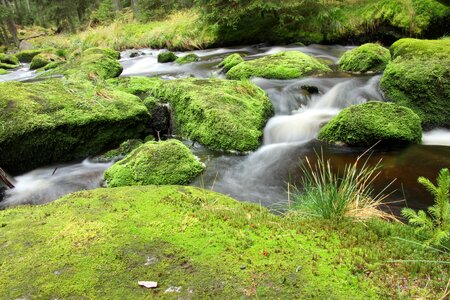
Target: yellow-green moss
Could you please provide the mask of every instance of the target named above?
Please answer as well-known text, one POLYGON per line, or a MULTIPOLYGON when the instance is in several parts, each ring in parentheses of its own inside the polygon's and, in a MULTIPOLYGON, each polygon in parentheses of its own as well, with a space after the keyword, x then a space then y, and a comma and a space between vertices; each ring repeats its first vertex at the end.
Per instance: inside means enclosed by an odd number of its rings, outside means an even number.
POLYGON ((0 68, 0 75, 4 75, 8 73, 6 70, 0 68))
POLYGON ((194 54, 193 52, 182 57, 177 58, 175 61, 176 63, 181 64, 185 64, 199 61, 199 59, 198 55, 194 54))
POLYGON ((123 159, 117 162, 105 172, 105 178, 109 187, 144 185, 187 184, 203 171, 204 167, 185 145, 177 140, 167 140, 169 141, 156 142, 152 141, 148 142, 134 150, 123 159))
POLYGON ((0 62, 3 63, 13 65, 18 65, 19 63, 19 62, 18 58, 14 55, 9 55, 2 53, 0 53, 0 62))
POLYGON ((154 84, 154 79, 148 77, 140 76, 131 76, 129 77, 125 77, 115 78, 107 80, 107 83, 116 89, 129 93, 136 95, 140 95, 148 93, 151 88, 154 84))
POLYGON ((391 56, 389 50, 378 44, 369 43, 348 51, 343 54, 339 61, 339 68, 344 71, 365 73, 366 72, 382 72, 390 60, 391 56))
POLYGON ((157 61, 160 63, 165 63, 177 61, 178 57, 175 53, 168 51, 166 52, 162 52, 158 54, 157 61))
POLYGON ((422 131, 419 117, 411 110, 405 107, 392 103, 370 101, 364 104, 356 105, 346 108, 321 129, 318 138, 321 140, 333 143, 342 142, 351 146, 371 146, 380 141, 384 145, 393 145, 413 143, 421 143, 422 131))
POLYGON ((232 79, 246 79, 252 77, 260 77, 272 79, 292 79, 297 78, 315 73, 325 72, 330 71, 330 68, 313 57, 298 51, 290 51, 286 52, 282 52, 257 59, 243 62, 231 68, 227 74, 227 78, 232 79))
POLYGON ((233 54, 232 54, 223 59, 221 63, 220 62, 219 67, 223 67, 224 71, 226 72, 232 68, 233 67, 241 63, 242 62, 244 62, 244 60, 240 54, 236 53, 235 53, 233 54))
POLYGON ((37 55, 33 57, 30 67, 31 70, 33 70, 45 67, 51 63, 59 63, 63 62, 63 59, 57 55, 53 53, 44 52, 37 55))
POLYGON ((44 49, 26 50, 16 53, 15 55, 19 60, 20 62, 29 63, 31 62, 34 57, 35 56, 41 53, 48 52, 52 52, 55 50, 52 48, 46 48, 44 49))

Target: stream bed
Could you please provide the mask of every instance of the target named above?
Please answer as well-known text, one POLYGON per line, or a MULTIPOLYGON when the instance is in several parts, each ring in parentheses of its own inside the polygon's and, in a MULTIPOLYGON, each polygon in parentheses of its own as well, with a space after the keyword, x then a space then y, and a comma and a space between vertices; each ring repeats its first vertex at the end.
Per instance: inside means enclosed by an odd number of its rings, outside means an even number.
MULTIPOLYGON (((368 100, 385 100, 379 88, 381 75, 351 75, 339 72, 333 72, 320 77, 309 77, 293 80, 272 80, 257 78, 251 80, 266 91, 273 103, 275 114, 268 122, 264 131, 264 142, 256 152, 241 154, 211 151, 196 143, 184 141, 207 166, 206 171, 191 184, 214 190, 231 196, 235 199, 254 202, 275 209, 284 209, 289 205, 288 182, 297 186, 302 174, 300 166, 307 156, 313 162, 319 153, 323 153, 324 158, 331 160, 333 167, 342 170, 346 164, 354 162, 356 158, 367 150, 326 144, 316 140, 320 127, 347 106, 362 103, 368 100), (307 91, 307 87, 316 87, 318 91, 311 93, 307 91)), ((375 164, 381 159, 382 170, 374 185, 375 191, 380 191, 395 179, 388 191, 393 193, 389 198, 389 209, 398 214, 400 207, 425 208, 433 202, 432 198, 416 181, 420 175, 434 180, 441 168, 450 166, 450 131, 438 128, 424 133, 422 144, 399 149, 376 149, 366 156, 370 164, 375 164)), ((336 64, 343 53, 352 47, 312 45, 305 47, 276 47, 252 46, 191 51, 201 57, 199 62, 182 65, 171 63, 161 64, 156 62, 159 50, 147 49, 123 51, 121 60, 124 70, 121 76, 161 76, 166 79, 193 77, 201 78, 216 77, 226 77, 217 66, 224 57, 232 53, 240 53, 251 59, 288 50, 298 50, 336 64)), ((5 200, 0 203, 0 208, 21 204, 37 204, 49 202, 71 192, 101 187, 103 173, 112 163, 96 163, 86 158, 86 161, 41 168, 14 178, 16 189, 6 192, 5 200)), ((0 81, 15 80, 31 80, 36 74, 25 67, 0 77, 0 81)), ((176 53, 181 56, 188 53, 176 53)))

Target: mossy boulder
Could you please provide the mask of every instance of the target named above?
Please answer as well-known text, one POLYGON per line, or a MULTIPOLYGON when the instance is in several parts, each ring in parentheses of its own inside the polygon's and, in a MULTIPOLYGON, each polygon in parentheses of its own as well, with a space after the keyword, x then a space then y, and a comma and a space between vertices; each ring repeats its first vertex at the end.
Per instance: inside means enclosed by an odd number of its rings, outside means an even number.
POLYGON ((226 72, 232 68, 233 67, 243 62, 244 62, 244 60, 240 54, 236 53, 234 53, 224 58, 220 64, 219 63, 219 67, 223 67, 224 71, 226 72))
POLYGON ((0 68, 0 75, 4 75, 8 73, 6 70, 0 68))
POLYGON ((108 56, 113 59, 117 60, 121 58, 120 52, 113 49, 107 48, 94 47, 92 48, 87 49, 84 51, 84 55, 99 54, 104 54, 108 56))
MULTIPOLYGON (((43 68, 52 63, 59 63, 63 62, 63 59, 57 55, 53 53, 41 53, 33 57, 30 67, 31 70, 37 70, 35 69, 43 68)), ((58 65, 54 66, 55 67, 58 65)))
POLYGON ((128 77, 123 77, 115 78, 107 80, 107 83, 114 88, 118 90, 122 91, 136 95, 142 95, 148 93, 151 88, 154 84, 154 79, 148 77, 142 76, 132 76, 128 77))
POLYGON ((438 127, 450 127, 450 40, 420 40, 407 38, 399 40, 391 46, 391 52, 393 59, 388 65, 381 80, 381 87, 388 99, 399 104, 410 108, 420 116, 423 127, 427 128, 438 127))
POLYGON ((19 60, 20 62, 25 63, 30 63, 35 56, 41 53, 48 52, 46 53, 52 52, 55 50, 52 48, 44 48, 46 49, 41 49, 27 50, 21 51, 15 54, 15 55, 19 60))
POLYGON ((14 69, 15 69, 19 67, 19 65, 14 65, 6 63, 1 63, 0 61, 0 68, 5 69, 9 69, 7 70, 14 69))
POLYGON ((378 44, 372 43, 368 43, 348 51, 343 54, 339 61, 339 68, 344 71, 353 72, 363 73, 370 72, 381 72, 385 69, 391 58, 389 50, 378 44))
POLYGON ((110 150, 103 154, 95 157, 94 160, 100 162, 107 162, 118 158, 122 158, 124 157, 132 151, 137 148, 143 144, 142 140, 138 139, 131 139, 119 144, 121 145, 117 148, 110 150))
POLYGON ((10 55, 2 53, 0 53, 0 62, 3 63, 13 65, 18 65, 19 63, 19 62, 18 58, 14 55, 10 55))
POLYGON ((272 114, 272 105, 265 92, 255 85, 247 81, 240 81, 216 79, 189 79, 169 80, 153 79, 154 83, 150 90, 151 95, 160 101, 170 103, 173 115, 175 131, 180 135, 203 144, 213 149, 244 151, 252 151, 259 147, 263 132, 262 132, 267 120, 272 114))
POLYGON ((129 186, 138 185, 164 185, 171 184, 180 185, 187 184, 191 181, 204 170, 204 166, 191 152, 183 143, 177 140, 170 140, 159 142, 152 141, 148 142, 134 150, 123 159, 117 162, 105 172, 105 178, 109 187, 129 186))
POLYGON ((0 160, 4 169, 12 173, 17 173, 50 163, 66 161, 87 157, 127 139, 136 138, 142 135, 150 121, 150 117, 146 108, 138 97, 118 91, 94 86, 88 81, 73 81, 62 79, 52 79, 33 83, 8 82, 0 83, 0 125, 0 160))
POLYGON ((419 117, 411 109, 392 103, 371 101, 363 104, 351 106, 343 110, 320 130, 318 138, 320 140, 332 143, 344 143, 350 146, 371 146, 380 141, 384 145, 396 145, 416 143, 421 143, 422 131, 419 117))
POLYGON ((331 71, 329 67, 315 58, 303 53, 299 51, 288 51, 286 52, 282 52, 257 59, 243 62, 231 68, 227 74, 227 78, 232 79, 247 79, 251 77, 261 77, 271 79, 292 79, 301 77, 315 73, 319 73, 331 71))
POLYGON ((199 56, 193 53, 190 53, 185 56, 177 58, 175 61, 176 63, 181 64, 185 64, 199 61, 199 56))
POLYGON ((158 54, 157 61, 160 63, 165 63, 177 61, 178 57, 175 53, 168 51, 164 52, 162 52, 158 54))

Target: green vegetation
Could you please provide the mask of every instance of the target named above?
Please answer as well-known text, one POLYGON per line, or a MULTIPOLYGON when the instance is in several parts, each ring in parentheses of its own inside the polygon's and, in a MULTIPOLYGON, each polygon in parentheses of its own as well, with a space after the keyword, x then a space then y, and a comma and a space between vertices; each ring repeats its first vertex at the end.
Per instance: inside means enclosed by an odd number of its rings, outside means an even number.
POLYGON ((306 156, 306 162, 302 166, 303 176, 301 182, 304 192, 296 190, 294 194, 295 206, 300 212, 309 216, 333 220, 341 220, 345 218, 364 219, 376 218, 395 219, 395 217, 387 213, 383 212, 379 209, 382 206, 386 196, 382 194, 374 195, 373 188, 370 186, 374 179, 380 175, 380 165, 372 166, 367 165, 367 160, 361 164, 359 163, 363 156, 359 156, 353 164, 347 164, 341 174, 332 168, 330 160, 325 161, 322 155, 317 155, 317 160, 314 166, 306 156))
POLYGON ((236 53, 232 54, 223 59, 223 60, 219 65, 219 67, 223 67, 224 71, 227 72, 233 67, 241 63, 242 62, 244 62, 244 60, 240 54, 236 53))
POLYGON ((139 96, 148 93, 151 88, 154 84, 155 80, 151 78, 142 76, 132 76, 128 77, 113 78, 106 81, 112 87, 118 90, 139 96))
POLYGON ((7 69, 14 69, 19 67, 19 65, 13 65, 5 63, 1 63, 0 61, 0 68, 7 69))
POLYGON ((95 160, 101 162, 107 162, 118 158, 122 158, 128 154, 133 150, 137 148, 143 144, 141 140, 137 139, 130 139, 132 140, 123 141, 125 142, 121 143, 119 147, 115 149, 113 149, 101 155, 95 157, 95 160))
POLYGON ((293 213, 283 216, 272 215, 267 209, 248 203, 240 203, 220 194, 191 187, 158 186, 104 189, 75 193, 48 205, 13 208, 0 212, 0 262, 2 269, 0 276, 0 289, 4 297, 14 299, 26 296, 32 298, 74 298, 116 299, 170 297, 203 299, 208 298, 285 298, 346 299, 428 298, 435 299, 442 297, 449 277, 449 266, 438 262, 449 257, 403 240, 415 240, 413 230, 407 226, 374 220, 362 223, 343 220, 339 223, 313 219, 304 219, 293 213), (136 284, 140 280, 157 281, 159 288, 151 290, 143 289, 136 284), (181 292, 173 295, 164 292, 169 288, 181 286, 181 292), (438 263, 414 262, 419 259, 433 261, 438 263), (413 262, 389 262, 391 260, 412 260, 413 262))
POLYGON ((166 51, 168 52, 162 52, 158 54, 158 58, 157 59, 159 63, 164 63, 173 62, 178 59, 178 56, 174 53, 170 51, 166 51))
POLYGON ((450 40, 430 40, 402 39, 392 45, 391 50, 393 61, 389 63, 383 75, 381 82, 381 86, 387 97, 389 99, 399 104, 410 108, 419 115, 422 120, 422 125, 425 127, 441 126, 446 127, 450 127, 450 107, 447 102, 450 97, 450 72, 448 67, 450 64, 450 40))
POLYGON ((4 75, 8 73, 6 70, 0 68, 0 75, 4 75))
POLYGON ((351 106, 343 110, 319 131, 318 139, 332 143, 337 143, 341 142, 351 146, 371 146, 380 141, 384 145, 390 145, 414 143, 421 143, 422 131, 419 117, 411 110, 407 108, 393 103, 388 103, 371 101, 363 104, 351 106))
POLYGON ((199 59, 198 55, 194 54, 193 52, 182 57, 177 58, 175 61, 176 63, 181 64, 185 64, 199 61, 199 59))
POLYGON ((343 54, 339 61, 339 68, 344 71, 357 72, 365 73, 366 72, 382 72, 386 66, 389 62, 391 57, 389 50, 385 48, 378 44, 369 43, 348 51, 343 54))
POLYGON ((268 118, 272 115, 272 105, 264 91, 248 81, 238 81, 215 79, 190 79, 168 80, 153 79, 154 83, 150 90, 151 95, 163 102, 170 102, 174 116, 175 128, 177 134, 201 143, 212 149, 247 151, 255 150, 259 147, 263 132, 262 131, 268 118))
POLYGON ((77 82, 61 79, 53 79, 34 83, 11 82, 0 83, 0 124, 0 159, 3 168, 16 172, 24 171, 39 166, 56 162, 86 157, 102 150, 109 146, 119 143, 126 139, 139 137, 143 132, 150 119, 147 110, 138 97, 125 93, 100 86, 95 87, 89 81, 81 81, 77 82))
POLYGON ((417 212, 409 208, 402 209, 402 215, 409 220, 409 223, 417 227, 417 232, 427 238, 426 243, 439 246, 442 245, 448 250, 450 250, 450 198, 450 173, 448 169, 444 168, 439 173, 437 180, 437 185, 435 185, 428 179, 423 177, 419 177, 418 182, 422 184, 435 198, 435 204, 428 209, 428 214, 421 210, 417 212))
POLYGON ((198 160, 184 144, 177 140, 167 140, 169 141, 156 142, 152 141, 148 142, 134 150, 123 159, 117 162, 105 172, 105 178, 109 187, 113 187, 141 185, 187 184, 203 171, 205 167, 198 160))
POLYGON ((19 63, 19 62, 18 58, 14 55, 9 55, 2 53, 0 53, 0 62, 2 63, 14 65, 18 65, 19 63))
POLYGON ((52 48, 48 48, 44 49, 32 50, 27 50, 21 51, 15 54, 15 55, 19 60, 21 62, 26 63, 30 63, 35 56, 41 53, 49 52, 53 52, 55 50, 52 48))
POLYGON ((282 52, 253 60, 243 62, 231 68, 227 73, 227 77, 231 79, 247 79, 251 77, 260 77, 272 79, 292 79, 316 73, 331 71, 329 67, 323 64, 313 57, 310 56, 298 51, 290 51, 286 52, 282 52))
POLYGON ((106 48, 94 47, 88 49, 83 52, 85 56, 86 55, 99 54, 103 54, 108 56, 112 59, 116 60, 120 59, 120 52, 109 48, 106 48))
POLYGON ((38 68, 43 68, 52 63, 61 63, 65 60, 57 55, 53 53, 49 53, 45 52, 37 55, 33 57, 30 67, 31 70, 40 69, 38 68))

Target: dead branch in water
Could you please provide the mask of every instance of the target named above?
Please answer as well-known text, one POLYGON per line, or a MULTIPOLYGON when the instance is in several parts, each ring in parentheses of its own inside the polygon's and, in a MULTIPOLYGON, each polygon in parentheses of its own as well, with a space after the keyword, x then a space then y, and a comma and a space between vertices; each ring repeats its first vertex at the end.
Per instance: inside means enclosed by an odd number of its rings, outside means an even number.
POLYGON ((3 182, 9 189, 13 189, 15 186, 11 183, 7 177, 5 172, 0 167, 0 182, 3 182))

